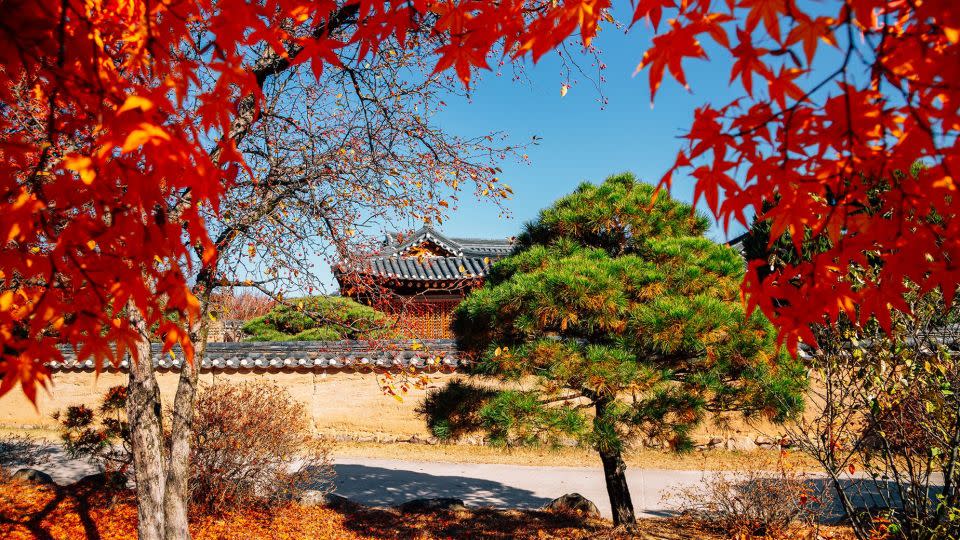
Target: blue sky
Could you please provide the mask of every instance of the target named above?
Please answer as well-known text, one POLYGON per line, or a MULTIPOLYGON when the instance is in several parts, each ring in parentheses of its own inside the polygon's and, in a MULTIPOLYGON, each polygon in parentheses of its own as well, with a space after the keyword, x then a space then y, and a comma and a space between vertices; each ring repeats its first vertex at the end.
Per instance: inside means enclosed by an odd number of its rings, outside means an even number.
MULTIPOLYGON (((440 228, 451 237, 509 237, 518 233, 524 223, 535 218, 539 210, 576 188, 582 181, 600 182, 611 174, 627 171, 655 185, 669 168, 684 142, 680 137, 690 125, 696 108, 707 103, 721 106, 745 94, 739 80, 730 83, 730 52, 720 50, 710 39, 704 44, 709 60, 687 59, 683 65, 691 90, 684 89, 666 73, 652 108, 647 71, 633 75, 654 34, 647 21, 641 21, 628 32, 606 25, 593 43, 600 49, 599 60, 606 64, 600 90, 587 77, 576 74, 570 79, 557 53, 548 54, 536 66, 528 60, 522 64, 523 77, 517 81, 509 64, 502 73, 484 72, 476 79, 468 97, 453 94, 438 97, 448 104, 434 119, 435 124, 453 134, 471 138, 498 131, 508 134, 510 143, 525 144, 538 137, 539 143, 526 149, 530 162, 505 161, 499 164, 504 171, 500 178, 514 189, 514 197, 505 204, 513 215, 505 219, 492 203, 480 203, 468 193, 460 193, 460 203, 440 228), (565 97, 560 95, 561 84, 573 82, 565 97)), ((836 48, 820 46, 811 72, 798 78, 799 85, 808 87, 835 70, 842 57, 836 48)), ((692 201, 693 180, 675 175, 672 196, 688 202, 692 201)), ((716 241, 725 241, 743 232, 743 227, 733 221, 728 232, 715 224, 707 235, 716 241)), ((837 4, 815 0, 803 4, 816 15, 837 9, 837 4)), ((597 79, 594 57, 579 56, 580 65, 597 79)), ((755 97, 765 98, 766 86, 758 77, 754 80, 755 97)), ((769 37, 755 36, 756 47, 775 47, 769 37)), ((816 99, 835 90, 831 84, 812 96, 816 99)), ((622 11, 614 14, 621 20, 629 20, 631 13, 622 11)), ((705 203, 698 206, 706 213, 705 203)))
MULTIPOLYGON (((479 204, 468 195, 462 197, 461 205, 441 228, 451 236, 512 236, 542 208, 575 188, 582 181, 599 182, 616 172, 631 171, 644 181, 656 183, 670 166, 683 141, 679 137, 690 123, 695 108, 707 102, 725 103, 736 96, 729 82, 729 63, 714 61, 687 60, 684 65, 693 92, 688 92, 667 75, 651 109, 647 71, 632 75, 653 33, 641 23, 627 34, 609 27, 594 42, 601 48, 601 60, 607 64, 600 92, 592 82, 581 77, 562 98, 559 90, 566 79, 558 56, 549 55, 536 65, 525 62, 526 81, 513 81, 509 66, 501 77, 487 72, 475 83, 469 100, 455 95, 446 100, 450 106, 437 117, 438 125, 455 133, 468 136, 504 130, 516 144, 529 142, 534 135, 541 138, 538 145, 528 148, 529 164, 504 161, 502 179, 515 190, 515 197, 506 204, 514 216, 510 219, 499 218, 497 209, 492 204, 479 204), (601 91, 609 102, 601 108, 601 91)), ((693 184, 681 177, 675 184, 673 196, 690 202, 693 184)), ((721 229, 715 226, 709 235, 718 241, 727 238, 721 229)), ((731 237, 743 231, 731 224, 731 237)), ((580 63, 589 70, 591 58, 580 63)))

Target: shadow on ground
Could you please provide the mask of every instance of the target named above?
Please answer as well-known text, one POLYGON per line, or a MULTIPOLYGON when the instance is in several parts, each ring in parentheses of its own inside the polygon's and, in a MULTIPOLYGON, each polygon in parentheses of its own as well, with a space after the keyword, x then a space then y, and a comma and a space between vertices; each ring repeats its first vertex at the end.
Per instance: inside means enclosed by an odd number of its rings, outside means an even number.
POLYGON ((392 509, 376 508, 337 509, 343 515, 345 527, 357 533, 385 539, 432 538, 448 538, 511 539, 536 538, 539 533, 549 538, 603 538, 610 534, 609 524, 601 521, 585 522, 574 516, 563 516, 540 511, 508 511, 489 509, 472 510, 468 512, 451 512, 437 511, 424 514, 402 514, 392 509))
POLYGON ((335 464, 337 493, 357 502, 374 506, 394 506, 413 499, 422 498, 453 497, 462 499, 467 506, 505 507, 527 509, 539 508, 551 500, 537 495, 528 490, 512 487, 495 481, 459 476, 442 476, 412 471, 353 464, 335 464))

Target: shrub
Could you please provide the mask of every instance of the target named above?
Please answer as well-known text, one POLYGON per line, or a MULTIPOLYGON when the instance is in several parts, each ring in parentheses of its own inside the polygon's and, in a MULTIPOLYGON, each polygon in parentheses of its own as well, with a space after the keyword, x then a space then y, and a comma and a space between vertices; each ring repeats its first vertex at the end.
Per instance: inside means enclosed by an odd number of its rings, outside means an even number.
MULTIPOLYGON (((202 513, 216 513, 235 508, 253 506, 265 507, 297 497, 306 489, 328 492, 332 489, 334 475, 326 443, 311 433, 309 415, 302 403, 293 400, 287 391, 276 385, 259 383, 246 383, 237 385, 203 386, 198 390, 191 453, 191 504, 202 513)), ((88 458, 102 469, 127 472, 132 459, 129 430, 124 414, 126 395, 125 388, 118 386, 108 390, 101 406, 95 411, 82 405, 70 407, 54 416, 59 420, 65 448, 72 458, 88 458)))
POLYGON ((497 392, 460 379, 451 382, 442 390, 430 390, 416 412, 425 419, 432 434, 442 441, 453 441, 483 428, 484 424, 480 411, 489 400, 496 396, 497 392))
POLYGON ((274 502, 295 498, 306 489, 328 491, 332 489, 333 472, 327 446, 311 432, 310 417, 303 404, 292 399, 287 391, 277 385, 257 383, 245 383, 237 385, 219 385, 203 388, 197 398, 192 461, 191 500, 200 510, 213 513, 246 505, 268 505, 274 502))
POLYGON ((702 526, 733 538, 767 537, 772 538, 797 538, 795 531, 804 525, 814 525, 829 506, 825 501, 829 494, 824 489, 818 490, 808 476, 787 465, 782 456, 774 472, 761 467, 733 472, 716 472, 704 477, 701 485, 682 489, 677 493, 672 501, 690 519, 702 526))
POLYGON ((337 297, 315 296, 293 300, 291 305, 277 305, 265 315, 250 320, 243 328, 248 341, 290 341, 394 338, 396 334, 392 328, 392 321, 383 313, 347 298, 337 297))
POLYGON ((248 320, 255 317, 263 316, 275 307, 276 303, 273 299, 260 294, 248 292, 234 292, 214 293, 211 298, 211 309, 220 319, 248 320))
POLYGON ((83 405, 72 406, 52 416, 59 422, 62 443, 67 455, 73 459, 86 458, 96 464, 102 471, 126 473, 132 461, 129 425, 126 420, 125 408, 126 402, 126 387, 116 386, 106 391, 97 412, 83 405))

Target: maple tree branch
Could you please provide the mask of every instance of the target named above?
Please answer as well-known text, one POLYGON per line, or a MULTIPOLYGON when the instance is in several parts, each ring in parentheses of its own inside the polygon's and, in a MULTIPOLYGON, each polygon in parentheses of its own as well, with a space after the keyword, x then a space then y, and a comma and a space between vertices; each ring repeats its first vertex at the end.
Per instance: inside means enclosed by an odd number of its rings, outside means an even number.
MULTIPOLYGON (((256 96, 250 94, 239 99, 235 105, 237 113, 227 134, 223 135, 209 154, 214 165, 218 165, 224 144, 230 141, 235 145, 239 144, 249 132, 259 114, 256 96)), ((293 61, 303 50, 302 46, 292 45, 284 57, 270 49, 264 52, 251 69, 250 74, 254 79, 258 88, 262 88, 270 76, 277 75, 291 66, 293 61)), ((311 33, 313 38, 318 39, 330 34, 352 21, 359 11, 359 3, 350 3, 343 6, 326 21, 317 25, 311 33)), ((181 192, 176 204, 171 210, 172 219, 177 219, 192 202, 190 187, 181 192)))

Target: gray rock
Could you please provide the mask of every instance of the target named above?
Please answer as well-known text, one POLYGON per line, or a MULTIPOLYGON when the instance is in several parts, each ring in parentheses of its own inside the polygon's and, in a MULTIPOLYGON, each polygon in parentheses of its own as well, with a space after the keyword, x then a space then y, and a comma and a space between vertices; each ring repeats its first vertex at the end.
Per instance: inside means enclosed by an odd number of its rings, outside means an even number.
POLYGON ((753 449, 755 446, 752 439, 749 437, 744 437, 730 437, 726 442, 726 449, 737 451, 745 451, 753 449))
POLYGON ((296 502, 304 506, 323 506, 327 504, 328 496, 329 494, 323 491, 311 490, 305 490, 296 498, 296 502))
POLYGON ((667 448, 668 445, 666 443, 663 439, 655 437, 651 437, 643 439, 642 443, 643 447, 647 448, 656 449, 662 449, 667 448))
POLYGON ((771 447, 777 444, 777 441, 769 437, 763 436, 759 436, 754 440, 755 446, 766 447, 771 447))
POLYGON ((125 489, 127 486, 127 478, 123 473, 117 472, 111 472, 109 473, 98 473, 84 477, 72 485, 76 488, 96 488, 125 489))
POLYGON ((324 506, 334 510, 350 510, 361 507, 362 505, 343 496, 335 493, 329 493, 324 491, 310 490, 305 490, 300 496, 298 500, 299 504, 306 506, 324 506))
POLYGON ((421 513, 441 510, 444 511, 462 511, 466 509, 463 499, 444 497, 442 498, 424 498, 411 500, 394 507, 401 512, 406 513, 421 513))
POLYGON ((13 473, 12 478, 21 480, 41 485, 48 485, 55 486, 56 484, 50 475, 42 471, 30 468, 22 468, 13 473))
POLYGON ((341 495, 334 493, 328 493, 325 498, 325 506, 335 510, 350 510, 362 507, 363 505, 341 495))
POLYGON ((566 494, 546 504, 542 509, 557 512, 576 513, 587 517, 600 518, 601 516, 597 506, 591 501, 578 493, 566 494))

